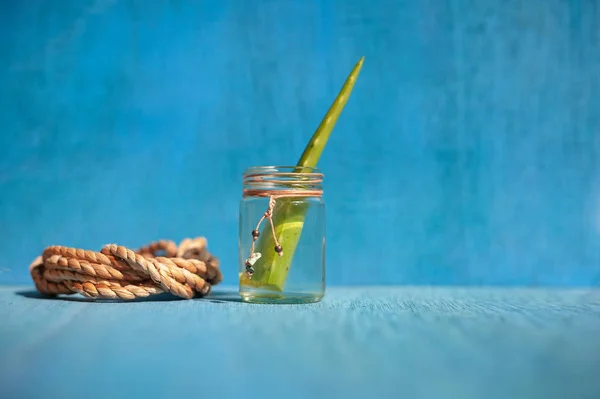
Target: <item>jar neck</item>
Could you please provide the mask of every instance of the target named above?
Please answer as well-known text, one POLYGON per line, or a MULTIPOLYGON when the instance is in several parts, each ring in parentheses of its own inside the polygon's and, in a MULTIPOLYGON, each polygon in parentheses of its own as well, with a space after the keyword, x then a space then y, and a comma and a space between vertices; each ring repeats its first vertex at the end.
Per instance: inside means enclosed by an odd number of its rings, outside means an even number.
POLYGON ((323 192, 322 184, 324 176, 317 168, 289 166, 261 166, 248 168, 244 173, 243 178, 243 197, 321 197, 323 192))

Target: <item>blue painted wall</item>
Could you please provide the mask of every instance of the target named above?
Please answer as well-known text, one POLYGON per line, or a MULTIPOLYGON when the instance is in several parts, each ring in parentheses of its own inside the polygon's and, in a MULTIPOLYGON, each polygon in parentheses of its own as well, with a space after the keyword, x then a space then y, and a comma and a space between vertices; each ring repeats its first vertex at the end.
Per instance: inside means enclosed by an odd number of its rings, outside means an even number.
POLYGON ((0 283, 28 283, 27 264, 47 245, 60 244, 96 249, 111 241, 135 247, 154 239, 207 235, 211 249, 222 259, 227 283, 236 283, 237 217, 241 174, 246 165, 294 163, 354 63, 363 55, 367 58, 354 92, 319 164, 326 174, 328 214, 328 281, 332 284, 457 284, 596 285, 600 274, 600 8, 597 1, 440 1, 267 1, 51 1, 31 0, 1 2, 0 83, 0 283))

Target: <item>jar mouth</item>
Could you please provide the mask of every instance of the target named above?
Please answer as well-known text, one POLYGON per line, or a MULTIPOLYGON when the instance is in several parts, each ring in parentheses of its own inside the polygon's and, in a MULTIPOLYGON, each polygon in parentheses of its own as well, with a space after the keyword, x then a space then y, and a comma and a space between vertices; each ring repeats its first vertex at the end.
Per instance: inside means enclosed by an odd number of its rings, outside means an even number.
POLYGON ((270 165, 262 166, 251 166, 245 169, 244 175, 255 174, 285 174, 292 173, 313 174, 317 174, 322 175, 321 170, 315 167, 303 166, 270 165))
POLYGON ((245 196, 275 194, 282 195, 284 191, 285 193, 295 192, 316 195, 322 194, 322 184, 324 176, 317 168, 294 166, 254 166, 246 169, 243 176, 243 187, 245 196))

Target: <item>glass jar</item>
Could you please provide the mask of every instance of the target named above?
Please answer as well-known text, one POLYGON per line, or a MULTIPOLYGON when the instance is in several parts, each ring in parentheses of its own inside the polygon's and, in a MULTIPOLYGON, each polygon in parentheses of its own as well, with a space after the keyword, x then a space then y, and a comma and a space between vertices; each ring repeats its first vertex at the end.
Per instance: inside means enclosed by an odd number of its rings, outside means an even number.
POLYGON ((325 205, 322 198, 323 175, 315 168, 288 166, 261 166, 248 168, 243 175, 243 197, 240 203, 239 218, 239 291, 243 301, 259 303, 307 303, 320 301, 325 294, 325 205))

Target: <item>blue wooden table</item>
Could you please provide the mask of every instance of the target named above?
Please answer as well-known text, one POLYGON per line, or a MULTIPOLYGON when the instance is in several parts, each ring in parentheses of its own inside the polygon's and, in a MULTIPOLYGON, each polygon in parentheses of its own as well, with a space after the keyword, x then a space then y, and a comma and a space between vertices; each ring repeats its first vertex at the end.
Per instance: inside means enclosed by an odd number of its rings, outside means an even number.
POLYGON ((339 397, 348 398, 600 398, 600 290, 436 288, 388 287, 330 288, 323 303, 311 305, 255 305, 238 302, 234 287, 217 287, 209 298, 186 301, 167 296, 136 302, 95 302, 79 297, 44 299, 30 287, 0 287, 0 398, 115 398, 119 397, 196 398, 277 398, 339 397))

